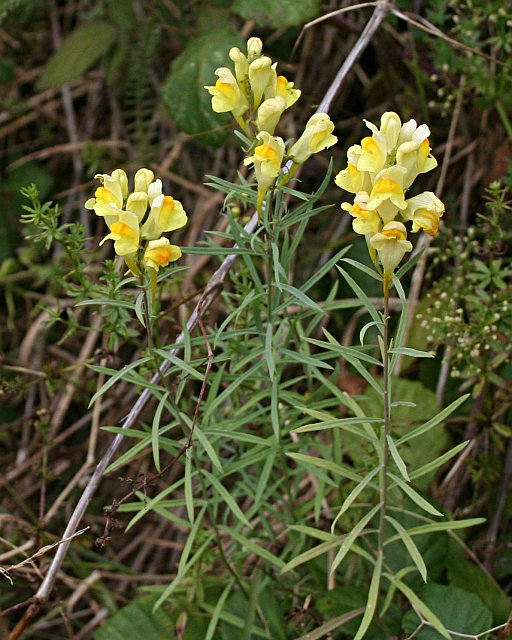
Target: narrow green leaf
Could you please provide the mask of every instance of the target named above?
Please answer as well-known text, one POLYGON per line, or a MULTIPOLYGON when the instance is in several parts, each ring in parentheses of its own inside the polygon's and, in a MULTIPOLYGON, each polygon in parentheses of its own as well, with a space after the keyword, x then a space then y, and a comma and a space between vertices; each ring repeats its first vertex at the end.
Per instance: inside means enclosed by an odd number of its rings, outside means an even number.
POLYGON ((151 438, 153 457, 156 469, 159 473, 161 469, 160 464, 159 437, 159 432, 161 416, 167 400, 169 393, 165 392, 159 402, 152 421, 152 433, 151 438))
POLYGON ((297 640, 320 640, 330 636, 331 632, 339 628, 365 611, 366 610, 362 607, 336 617, 323 624, 319 627, 303 636, 302 636, 297 640))
POLYGON ((116 372, 112 376, 93 396, 90 401, 88 406, 91 407, 98 398, 105 394, 105 392, 113 386, 117 382, 125 377, 129 372, 152 359, 152 356, 145 356, 124 366, 123 368, 116 372))
POLYGON ((397 440, 396 444, 399 446, 408 441, 422 434, 441 423, 447 417, 457 409, 471 394, 465 394, 453 402, 430 420, 407 433, 397 440))
POLYGON ((280 573, 283 574, 292 570, 296 567, 331 550, 340 545, 343 538, 340 537, 333 540, 324 542, 298 555, 283 566, 280 573))
POLYGON ((165 349, 155 349, 155 352, 159 355, 164 359, 170 361, 174 365, 181 371, 200 381, 204 381, 204 374, 197 371, 186 362, 182 359, 176 356, 169 351, 165 349))
POLYGON ((455 521, 448 521, 428 524, 415 527, 408 530, 409 535, 413 536, 416 535, 421 535, 435 532, 460 529, 474 526, 478 526, 486 522, 486 518, 474 518, 455 521))
POLYGON ((320 529, 318 529, 304 525, 290 525, 290 529, 304 534, 317 539, 329 542, 336 540, 339 541, 339 536, 337 536, 320 529))
POLYGON ((410 477, 409 477, 405 463, 401 457, 393 440, 391 436, 387 434, 386 438, 388 445, 389 450, 396 465, 401 474, 407 482, 410 482, 410 477))
POLYGON ((284 356, 283 361, 286 362, 288 361, 295 362, 305 365, 309 365, 330 370, 334 370, 334 367, 316 357, 308 355, 302 352, 298 352, 294 351, 284 348, 279 348, 278 352, 284 356))
MULTIPOLYGON (((362 289, 355 281, 347 272, 337 265, 338 270, 340 271, 347 282, 354 292, 356 296, 363 304, 372 318, 376 323, 382 322, 382 317, 377 311, 374 304, 370 300, 367 295, 362 289)), ((343 260, 348 260, 344 258, 343 260)))
POLYGON ((223 468, 219 458, 207 436, 203 433, 201 429, 196 425, 194 429, 194 434, 200 442, 215 468, 221 473, 223 473, 223 468))
POLYGON ((301 462, 330 471, 336 475, 347 478, 356 482, 361 482, 363 478, 347 467, 339 465, 330 460, 325 459, 300 453, 288 452, 285 455, 299 462, 301 462))
POLYGON ((285 564, 282 560, 273 554, 267 549, 258 545, 253 540, 242 534, 238 531, 222 525, 221 529, 224 531, 246 549, 254 553, 277 568, 282 571, 284 570, 285 564))
POLYGON ((411 480, 418 478, 438 468, 453 457, 457 455, 461 451, 471 442, 467 440, 454 447, 441 456, 411 472, 410 476, 411 480))
POLYGON ((217 492, 221 496, 236 518, 248 528, 252 528, 250 523, 234 499, 228 491, 214 475, 205 469, 201 469, 201 473, 206 477, 217 492))
POLYGON ((374 516, 378 513, 382 506, 380 502, 364 516, 345 537, 341 546, 332 563, 329 573, 332 575, 350 550, 351 546, 357 538, 363 531, 366 526, 374 516))
POLYGON ((402 524, 390 516, 386 515, 386 520, 388 520, 396 530, 400 538, 403 543, 416 566, 425 583, 427 580, 427 569, 422 556, 408 532, 402 525, 402 524))
MULTIPOLYGON (((362 347, 364 347, 364 338, 366 334, 367 331, 372 327, 383 327, 383 323, 382 322, 376 323, 376 322, 372 320, 365 324, 360 331, 359 336, 359 340, 362 347)), ((379 362, 379 364, 383 364, 381 363, 379 362)))
MULTIPOLYGON (((300 290, 293 286, 285 283, 281 283, 281 287, 294 298, 298 301, 304 306, 312 309, 324 315, 325 311, 313 300, 308 296, 300 290)), ((289 301, 285 304, 288 305, 289 301)))
POLYGON ((434 507, 410 486, 406 483, 400 478, 391 473, 388 473, 388 476, 395 482, 397 486, 401 488, 403 492, 407 494, 418 506, 427 512, 433 515, 444 517, 444 514, 439 511, 434 507))
POLYGON ((146 324, 144 314, 145 295, 144 291, 140 291, 136 299, 134 309, 137 318, 142 326, 146 329, 146 324))
POLYGON ((428 352, 406 347, 397 347, 389 349, 389 353, 394 354, 409 356, 419 358, 431 358, 435 357, 435 353, 430 351, 428 352))
POLYGON ((344 258, 339 262, 344 262, 353 266, 363 273, 375 280, 382 282, 382 277, 376 270, 353 259, 349 258, 344 258))
POLYGON ((226 601, 235 583, 235 579, 231 578, 220 596, 212 613, 208 627, 205 635, 204 640, 214 640, 217 627, 218 623, 226 601))
POLYGON ((267 365, 269 378, 272 383, 275 375, 275 362, 273 350, 273 326, 271 322, 267 326, 265 344, 265 358, 267 365))
POLYGON ((187 451, 185 455, 185 464, 184 487, 185 502, 189 521, 192 525, 194 521, 194 500, 192 482, 192 456, 188 454, 191 452, 187 451))
POLYGON ((334 533, 334 530, 339 518, 347 511, 355 500, 359 495, 368 485, 378 472, 380 468, 378 465, 377 467, 367 474, 359 483, 350 493, 345 500, 338 513, 333 521, 331 525, 331 533, 334 533))
POLYGON ((379 551, 373 572, 368 594, 368 598, 363 618, 356 634, 354 640, 362 640, 369 626, 375 615, 376 611, 377 602, 379 594, 382 570, 383 556, 382 551, 379 551))

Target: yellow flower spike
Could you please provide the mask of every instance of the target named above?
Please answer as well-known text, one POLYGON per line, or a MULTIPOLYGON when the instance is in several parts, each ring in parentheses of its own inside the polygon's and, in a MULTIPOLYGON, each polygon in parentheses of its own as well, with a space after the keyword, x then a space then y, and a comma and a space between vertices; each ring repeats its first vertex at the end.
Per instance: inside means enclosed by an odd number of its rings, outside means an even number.
POLYGON ((407 200, 407 208, 402 213, 403 220, 413 220, 412 232, 416 232, 422 229, 431 236, 435 236, 438 231, 440 220, 444 213, 445 207, 442 201, 432 192, 424 192, 407 200))
POLYGON ((144 168, 138 170, 135 174, 134 179, 134 192, 147 192, 150 185, 154 180, 154 174, 151 170, 144 168))
POLYGON ((217 113, 222 113, 231 111, 235 117, 241 116, 250 107, 244 94, 241 90, 231 70, 226 67, 220 67, 214 72, 219 78, 214 86, 204 86, 212 96, 212 110, 217 113))
POLYGON ((411 242, 407 240, 407 235, 405 226, 400 222, 396 221, 392 221, 383 226, 382 230, 371 237, 369 243, 377 253, 378 259, 382 267, 384 279, 384 286, 385 294, 388 290, 393 274, 406 252, 410 252, 412 248, 411 242))
POLYGON ((100 243, 100 247, 106 240, 110 239, 114 241, 114 249, 117 255, 122 256, 126 256, 137 252, 139 245, 139 222, 136 214, 129 211, 120 211, 116 221, 110 225, 110 232, 100 243))
POLYGON ((153 200, 148 218, 141 228, 141 237, 150 240, 156 240, 164 233, 178 229, 184 226, 187 222, 187 216, 180 202, 169 196, 160 195, 153 200))
POLYGON ((257 209, 260 217, 267 192, 274 183, 279 174, 281 167, 285 151, 285 145, 283 140, 279 137, 273 137, 268 132, 262 131, 257 135, 257 139, 262 143, 254 149, 254 154, 243 161, 245 165, 253 164, 256 178, 258 185, 257 209))
MULTIPOLYGON (((139 223, 142 221, 146 213, 148 202, 148 194, 144 191, 137 191, 129 195, 126 204, 126 210, 135 213, 137 216, 139 223)), ((139 184, 140 187, 140 181, 139 184)))
POLYGON ((398 210, 405 210, 407 205, 405 201, 403 185, 403 179, 406 170, 403 167, 395 165, 379 172, 375 179, 375 183, 370 193, 370 198, 368 202, 368 208, 373 210, 377 209, 385 225, 396 217, 398 210))
POLYGON ((327 114, 323 113, 315 113, 309 120, 302 135, 294 144, 291 148, 288 154, 295 164, 301 164, 307 160, 312 154, 319 152, 334 145, 337 141, 337 137, 333 135, 334 125, 327 114))
POLYGON ((274 98, 270 98, 262 102, 257 112, 256 125, 259 131, 265 131, 272 135, 286 107, 286 103, 285 98, 278 96, 274 98))
POLYGON ((249 66, 249 79, 253 100, 253 108, 257 109, 261 102, 264 93, 267 87, 272 80, 275 69, 272 68, 272 61, 268 56, 263 56, 252 61, 249 66))
POLYGON ((229 52, 229 58, 234 62, 235 66, 235 76, 238 83, 240 87, 243 87, 243 84, 248 80, 249 62, 247 58, 238 47, 232 47, 229 52))

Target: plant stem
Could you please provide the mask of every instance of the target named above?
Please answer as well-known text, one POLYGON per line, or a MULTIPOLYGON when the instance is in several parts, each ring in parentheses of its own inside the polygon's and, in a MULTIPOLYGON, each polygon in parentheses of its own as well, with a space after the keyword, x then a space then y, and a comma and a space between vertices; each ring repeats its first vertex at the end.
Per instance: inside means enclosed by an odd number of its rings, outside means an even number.
POLYGON ((383 329, 383 346, 382 350, 383 366, 383 386, 384 422, 381 435, 382 458, 379 479, 381 509, 378 536, 378 551, 384 555, 384 532, 387 502, 387 493, 388 489, 387 480, 387 471, 389 456, 389 451, 387 439, 390 429, 390 416, 391 412, 390 407, 389 379, 390 375, 389 364, 389 287, 385 285, 384 290, 383 329))

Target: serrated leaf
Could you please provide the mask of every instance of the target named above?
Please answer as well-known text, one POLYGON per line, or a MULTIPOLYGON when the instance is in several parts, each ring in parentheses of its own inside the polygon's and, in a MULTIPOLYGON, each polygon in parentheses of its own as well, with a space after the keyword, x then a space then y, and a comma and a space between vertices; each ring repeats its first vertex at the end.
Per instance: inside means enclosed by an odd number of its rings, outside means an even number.
POLYGON ((201 142, 215 146, 223 143, 226 137, 226 132, 219 129, 231 123, 231 118, 225 114, 215 114, 211 107, 211 96, 203 86, 214 86, 217 79, 215 71, 218 67, 232 66, 228 54, 230 48, 236 46, 243 48, 244 42, 238 32, 230 25, 212 30, 208 34, 190 40, 184 50, 173 62, 168 76, 161 90, 162 99, 171 116, 182 131, 191 134, 204 134, 198 138, 201 142))
POLYGON ((80 26, 65 38, 57 52, 52 55, 43 70, 37 84, 39 89, 56 88, 80 76, 97 62, 106 53, 117 38, 117 31, 115 27, 107 22, 101 21, 91 21, 80 26))
POLYGON ((277 29, 278 28, 303 24, 317 17, 320 13, 320 4, 319 0, 295 0, 292 2, 277 2, 274 0, 259 0, 257 3, 252 0, 235 0, 233 7, 233 11, 239 14, 246 20, 255 20, 258 25, 267 25, 277 29))

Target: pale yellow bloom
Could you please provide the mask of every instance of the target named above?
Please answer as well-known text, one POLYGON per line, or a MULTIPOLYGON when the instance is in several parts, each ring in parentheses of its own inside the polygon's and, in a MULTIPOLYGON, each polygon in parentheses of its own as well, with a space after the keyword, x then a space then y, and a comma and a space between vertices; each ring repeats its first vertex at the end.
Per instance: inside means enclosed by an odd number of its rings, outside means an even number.
POLYGON ((245 96, 241 90, 234 75, 228 67, 220 67, 214 72, 219 78, 216 82, 215 86, 204 86, 212 96, 212 110, 217 113, 222 113, 231 111, 236 118, 240 116, 248 110, 249 105, 245 96))
POLYGON ((139 222, 136 214, 130 211, 120 211, 116 221, 110 225, 110 232, 100 243, 100 247, 106 240, 110 239, 114 241, 114 249, 117 255, 122 256, 128 256, 136 253, 139 246, 139 222))
POLYGON ((250 61, 251 61, 260 56, 261 56, 263 44, 261 39, 257 37, 250 37, 247 42, 247 47, 248 57, 250 61))
POLYGON ((277 97, 268 99, 261 103, 260 107, 258 109, 256 121, 256 125, 259 131, 265 131, 271 134, 273 134, 276 127, 286 107, 286 102, 283 97, 277 96, 277 97))
POLYGON ((178 229, 184 226, 187 222, 187 216, 180 202, 169 196, 160 195, 153 200, 148 218, 142 227, 141 232, 142 238, 150 240, 156 240, 164 233, 178 229))
POLYGON ((249 64, 247 57, 243 54, 239 48, 234 47, 230 49, 229 54, 230 59, 234 62, 235 66, 235 76, 238 83, 241 88, 248 78, 249 64))
POLYGON ((428 138, 425 138, 419 142, 413 140, 403 143, 398 147, 396 155, 396 162, 407 170, 404 179, 404 187, 408 188, 420 173, 425 173, 434 169, 437 165, 436 159, 430 155, 430 147, 428 138))
POLYGON ((382 222, 377 210, 371 210, 366 208, 368 204, 368 194, 365 192, 361 192, 356 195, 353 206, 349 203, 342 203, 341 208, 349 213, 354 219, 352 225, 355 232, 362 235, 373 235, 380 231, 382 227, 382 222))
POLYGON ((154 181, 154 175, 153 171, 145 168, 141 168, 135 173, 134 180, 134 192, 148 192, 149 185, 154 181))
POLYGON ((413 221, 412 232, 416 232, 421 229, 430 235, 435 236, 438 231, 440 220, 444 213, 445 207, 442 201, 432 192, 424 192, 407 200, 407 208, 402 213, 403 219, 413 221))
POLYGON ((276 81, 276 95, 285 98, 286 104, 286 108, 288 108, 294 104, 300 97, 302 91, 294 88, 294 82, 289 82, 285 76, 277 76, 276 81))
POLYGON ((132 212, 136 214, 139 222, 142 221, 146 213, 148 202, 148 194, 144 191, 136 191, 128 196, 126 204, 126 210, 132 212))
POLYGON ((254 154, 243 161, 245 165, 253 164, 256 178, 258 185, 258 197, 257 204, 258 212, 261 214, 264 199, 268 191, 275 181, 279 174, 281 167, 285 150, 285 145, 283 141, 280 137, 273 137, 267 132, 263 131, 258 134, 257 139, 262 143, 254 149, 254 154))
POLYGON ((406 252, 410 252, 412 248, 411 242, 407 240, 407 235, 405 226, 401 222, 393 221, 386 224, 380 232, 371 237, 370 242, 371 246, 377 251, 378 258, 383 270, 385 286, 389 284, 394 271, 402 259, 406 252))
POLYGON ((276 70, 272 68, 272 61, 268 56, 263 56, 252 61, 249 66, 249 79, 253 100, 253 108, 257 109, 261 102, 264 93, 268 85, 272 81, 272 77, 276 70))
POLYGON ((367 171, 376 174, 386 167, 387 157, 387 146, 385 136, 376 129, 372 136, 363 138, 361 142, 362 151, 357 164, 358 171, 367 171))
POLYGON ((337 141, 337 137, 333 135, 334 125, 327 114, 323 113, 315 113, 309 120, 302 135, 294 144, 291 148, 288 155, 296 164, 301 164, 307 160, 312 154, 319 152, 334 145, 337 141))
POLYGON ((146 266, 158 271, 160 267, 165 267, 171 262, 178 260, 181 257, 182 253, 179 247, 175 245, 171 245, 168 239, 163 237, 158 239, 149 241, 147 248, 144 254, 144 261, 146 266))
POLYGON ((370 197, 367 205, 369 209, 377 209, 385 225, 395 218, 399 210, 404 210, 407 206, 405 201, 403 185, 403 177, 405 173, 405 169, 396 165, 391 167, 384 169, 377 174, 374 185, 370 193, 370 197))

